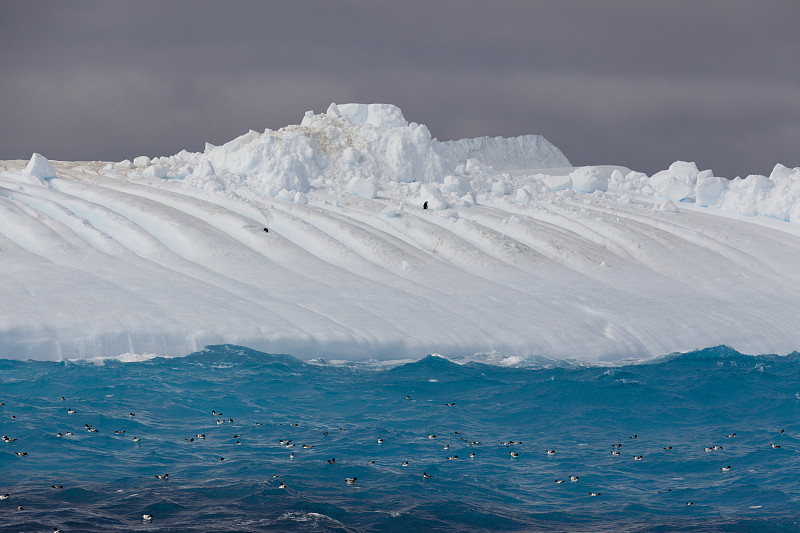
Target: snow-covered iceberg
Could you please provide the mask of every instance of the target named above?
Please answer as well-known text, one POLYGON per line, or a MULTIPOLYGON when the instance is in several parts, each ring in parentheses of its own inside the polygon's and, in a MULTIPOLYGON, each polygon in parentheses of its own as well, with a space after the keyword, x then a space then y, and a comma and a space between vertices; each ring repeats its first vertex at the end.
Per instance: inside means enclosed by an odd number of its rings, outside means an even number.
POLYGON ((139 156, 118 163, 50 162, 37 153, 28 161, 0 161, 0 357, 50 359, 104 356, 126 353, 185 354, 209 344, 234 343, 273 353, 347 359, 419 357, 430 352, 454 355, 487 352, 594 360, 652 356, 724 343, 744 352, 790 352, 800 345, 800 170, 777 165, 771 175, 728 180, 680 160, 652 177, 620 166, 572 167, 561 151, 539 135, 438 142, 424 125, 407 121, 398 107, 384 104, 333 104, 323 113, 308 112, 299 125, 245 134, 223 145, 164 157, 139 156))

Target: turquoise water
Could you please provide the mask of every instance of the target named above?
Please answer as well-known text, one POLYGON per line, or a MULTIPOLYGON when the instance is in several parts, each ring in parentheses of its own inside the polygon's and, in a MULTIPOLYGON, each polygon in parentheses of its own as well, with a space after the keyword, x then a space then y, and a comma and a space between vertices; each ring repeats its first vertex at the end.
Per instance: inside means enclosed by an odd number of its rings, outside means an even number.
POLYGON ((125 363, 109 359, 106 364, 0 361, 0 433, 16 441, 0 443, 0 493, 10 496, 0 502, 0 531, 220 531, 483 531, 490 530, 639 531, 800 531, 800 354, 753 357, 720 347, 641 364, 612 367, 539 362, 512 368, 473 363, 461 365, 435 356, 392 368, 314 364, 234 346, 215 346, 190 356, 125 363))

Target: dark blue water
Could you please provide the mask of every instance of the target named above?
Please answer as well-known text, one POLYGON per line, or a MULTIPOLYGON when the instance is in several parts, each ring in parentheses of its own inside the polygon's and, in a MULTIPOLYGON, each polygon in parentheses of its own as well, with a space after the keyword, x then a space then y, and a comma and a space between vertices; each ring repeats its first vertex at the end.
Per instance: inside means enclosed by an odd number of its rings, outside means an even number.
POLYGON ((208 531, 427 531, 548 530, 571 531, 800 531, 800 355, 752 357, 722 347, 661 359, 652 363, 614 367, 539 364, 534 368, 507 368, 476 363, 461 365, 434 356, 390 369, 306 364, 288 356, 269 355, 237 346, 216 346, 184 358, 160 358, 133 363, 0 362, 0 432, 14 442, 0 442, 0 493, 11 495, 0 503, 0 531, 208 531), (294 448, 279 444, 289 438, 294 448))

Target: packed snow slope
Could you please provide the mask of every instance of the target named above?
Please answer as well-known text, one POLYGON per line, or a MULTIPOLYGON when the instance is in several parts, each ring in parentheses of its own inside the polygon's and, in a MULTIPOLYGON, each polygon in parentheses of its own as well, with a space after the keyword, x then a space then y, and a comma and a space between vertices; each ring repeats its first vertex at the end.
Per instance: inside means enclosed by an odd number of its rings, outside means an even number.
POLYGON ((342 359, 418 358, 430 352, 458 355, 495 351, 506 356, 568 357, 591 361, 650 356, 722 344, 747 353, 787 353, 800 347, 800 170, 777 165, 771 175, 728 181, 682 161, 652 176, 610 166, 572 168, 560 150, 538 135, 437 142, 424 125, 407 122, 398 108, 390 105, 333 104, 324 114, 307 113, 301 124, 261 133, 252 131, 224 145, 152 159, 142 156, 118 163, 52 162, 36 153, 29 161, 0 161, 0 357, 45 359, 82 358, 130 353, 187 354, 210 344, 234 343, 269 352, 342 359))

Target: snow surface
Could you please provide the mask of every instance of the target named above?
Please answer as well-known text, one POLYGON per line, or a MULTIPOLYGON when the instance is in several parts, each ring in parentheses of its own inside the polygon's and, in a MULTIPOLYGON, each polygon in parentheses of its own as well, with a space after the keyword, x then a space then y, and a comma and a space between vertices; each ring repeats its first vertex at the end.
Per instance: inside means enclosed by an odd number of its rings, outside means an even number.
POLYGON ((117 163, 48 161, 37 153, 29 161, 0 161, 0 357, 47 359, 93 358, 127 354, 183 355, 210 344, 235 343, 274 353, 345 360, 418 358, 432 352, 455 356, 491 351, 509 357, 533 355, 591 361, 653 356, 721 344, 749 353, 788 353, 800 346, 800 169, 776 165, 771 175, 726 180, 681 161, 650 177, 620 166, 573 167, 559 150, 540 136, 436 141, 424 125, 406 121, 400 109, 386 104, 332 104, 324 114, 307 113, 300 124, 261 133, 252 131, 221 146, 208 145, 202 153, 183 152, 167 157, 140 156, 117 163))

